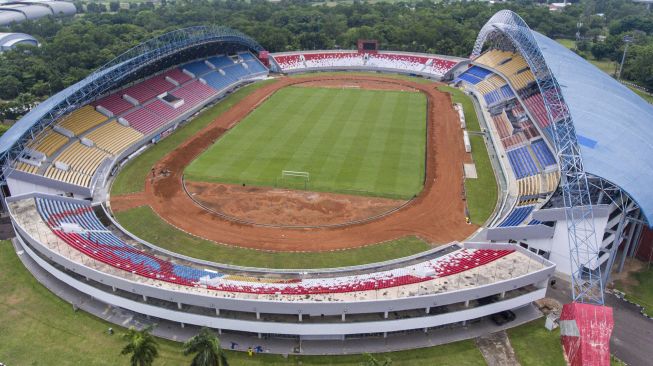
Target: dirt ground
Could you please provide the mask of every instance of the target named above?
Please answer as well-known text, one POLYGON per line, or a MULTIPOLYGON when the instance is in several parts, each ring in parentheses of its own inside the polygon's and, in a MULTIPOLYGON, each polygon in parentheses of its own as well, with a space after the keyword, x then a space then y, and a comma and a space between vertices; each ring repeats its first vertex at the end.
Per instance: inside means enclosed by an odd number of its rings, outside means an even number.
MULTIPOLYGON (((421 237, 433 243, 445 243, 466 238, 476 230, 477 226, 465 223, 463 193, 463 163, 466 159, 458 118, 448 94, 436 90, 437 84, 421 84, 410 81, 376 76, 343 75, 317 76, 310 78, 281 78, 276 82, 258 89, 221 115, 209 125, 175 150, 170 152, 154 165, 155 177, 147 177, 145 191, 139 195, 128 195, 125 199, 132 202, 147 202, 157 214, 169 223, 185 231, 217 242, 258 249, 284 251, 324 251, 357 247, 413 235, 421 237), (233 222, 204 209, 193 201, 184 191, 182 180, 184 168, 223 134, 276 91, 287 86, 308 83, 349 85, 353 82, 362 87, 382 83, 406 89, 414 89, 428 95, 428 127, 425 187, 418 197, 394 213, 372 221, 341 227, 309 229, 265 227, 233 222)), ((121 196, 111 198, 111 206, 115 208, 126 205, 121 196)))
POLYGON ((351 222, 369 219, 389 212, 401 206, 405 201, 381 198, 274 188, 185 181, 186 189, 191 198, 205 207, 235 221, 241 221, 264 225, 291 226, 319 226, 340 225, 351 222))

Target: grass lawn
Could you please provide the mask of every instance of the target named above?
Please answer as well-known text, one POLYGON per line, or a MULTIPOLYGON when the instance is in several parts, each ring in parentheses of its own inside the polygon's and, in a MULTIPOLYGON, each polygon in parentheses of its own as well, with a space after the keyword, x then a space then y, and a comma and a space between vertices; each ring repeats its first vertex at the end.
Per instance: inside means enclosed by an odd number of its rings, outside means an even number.
POLYGON ((611 76, 615 73, 615 62, 608 60, 602 60, 588 59, 588 61, 601 70, 611 76))
POLYGON ((631 90, 650 103, 653 104, 653 95, 649 94, 646 93, 638 89, 628 86, 631 90))
MULTIPOLYGON (((0 241, 0 248, 0 296, 0 361, 8 365, 107 365, 108 359, 112 365, 128 365, 128 359, 119 355, 123 345, 118 335, 123 330, 82 311, 73 312, 71 305, 62 300, 38 283, 24 267, 16 255, 10 241, 0 241), (117 330, 116 335, 110 337, 106 332, 109 326, 117 330)), ((175 343, 159 340, 161 357, 157 360, 156 365, 165 365, 176 366, 190 363, 180 352, 180 347, 175 343)))
POLYGON ((481 131, 480 127, 474 106, 469 96, 462 91, 460 89, 448 86, 439 86, 438 89, 443 92, 448 92, 451 96, 453 103, 462 103, 465 117, 466 127, 467 131, 481 131))
MULTIPOLYGON (((467 205, 471 221, 475 224, 482 226, 492 213, 496 204, 498 197, 496 180, 489 157, 487 148, 481 136, 474 135, 470 135, 470 142, 472 146, 472 155, 477 171, 478 179, 465 179, 465 186, 467 201, 467 205)), ((462 104, 465 116, 466 126, 468 131, 481 131, 478 119, 472 100, 463 92, 457 88, 446 86, 441 86, 437 89, 451 94, 453 102, 462 104)))
POLYGON ((2 136, 10 127, 10 126, 2 124, 0 124, 0 136, 2 136))
POLYGON ((559 328, 551 332, 544 328, 545 319, 544 318, 507 330, 510 341, 518 360, 522 366, 563 366, 567 364, 564 359, 562 346, 560 342, 560 330, 559 328))
POLYGON ((567 39, 556 39, 556 41, 564 46, 569 49, 573 49, 575 46, 575 40, 567 39))
MULTIPOLYGON (((409 198, 418 194, 423 187, 426 119, 426 98, 422 93, 394 91, 301 87, 287 87, 278 91, 188 166, 185 173, 188 180, 271 186, 290 184, 279 180, 282 170, 310 172, 309 190, 338 192, 401 198, 409 198)), ((303 188, 304 181, 298 179, 293 182, 303 188)))
MULTIPOLYGON (((129 365, 128 358, 119 354, 124 345, 119 336, 125 329, 99 319, 82 311, 73 312, 71 305, 60 299, 38 283, 24 267, 14 252, 10 242, 0 241, 0 278, 12 280, 0 282, 0 331, 0 360, 8 365, 56 365, 60 366, 77 365, 91 366, 98 365, 129 365), (107 327, 113 327, 116 332, 112 337, 106 334, 107 327)), ((390 357, 395 365, 408 366, 431 365, 449 365, 453 366, 484 365, 482 356, 471 340, 417 350, 380 354, 378 358, 390 357)), ((327 365, 358 366, 365 360, 361 355, 343 356, 291 356, 286 359, 276 355, 257 355, 250 358, 244 353, 226 351, 230 365, 280 365, 327 365)), ((159 339, 159 357, 154 361, 155 366, 176 366, 190 364, 190 358, 181 355, 181 344, 159 339)))
POLYGON ((169 250, 192 257, 216 262, 244 266, 274 268, 324 268, 357 265, 376 262, 398 258, 422 252, 431 248, 427 243, 415 237, 408 237, 389 242, 372 245, 361 248, 335 251, 326 253, 312 252, 301 253, 295 252, 267 252, 218 244, 188 234, 175 228, 159 218, 148 205, 129 210, 116 213, 116 217, 122 226, 135 235, 147 241, 169 250))
POLYGON ((615 287, 626 294, 627 299, 644 307, 644 311, 649 315, 653 315, 653 268, 647 270, 645 264, 642 270, 637 272, 631 272, 629 275, 630 279, 626 282, 620 281, 615 281, 615 287))
POLYGON ((485 143, 482 136, 474 135, 470 135, 470 141, 472 149, 472 154, 478 176, 478 179, 465 179, 465 189, 469 214, 472 223, 482 226, 492 213, 495 207, 498 197, 496 178, 494 174, 485 143))
POLYGON ((170 151, 178 146, 193 135, 206 126, 221 114, 240 101, 253 91, 271 83, 276 80, 268 80, 249 85, 242 88, 210 108, 192 121, 179 129, 169 136, 147 150, 139 156, 130 161, 121 171, 114 182, 111 189, 111 193, 116 195, 143 191, 146 177, 153 165, 170 151))

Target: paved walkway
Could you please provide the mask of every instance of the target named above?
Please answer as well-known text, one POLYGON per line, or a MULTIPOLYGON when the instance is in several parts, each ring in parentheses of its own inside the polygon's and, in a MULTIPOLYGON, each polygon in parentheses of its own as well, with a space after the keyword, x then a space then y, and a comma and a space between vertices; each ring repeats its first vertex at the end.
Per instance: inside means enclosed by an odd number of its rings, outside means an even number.
POLYGON ((505 331, 501 331, 476 338, 476 343, 484 358, 488 366, 520 366, 507 334, 505 331))
MULTIPOLYGON (((307 355, 375 353, 429 347, 477 337, 523 324, 541 317, 541 312, 531 305, 514 311, 516 315, 516 320, 503 326, 497 326, 487 318, 464 327, 444 328, 425 332, 412 332, 404 334, 389 335, 386 339, 380 336, 342 341, 300 341, 296 339, 263 338, 229 333, 222 334, 220 338, 225 348, 231 349, 232 342, 237 343, 235 350, 245 351, 248 347, 261 345, 266 353, 283 354, 301 353, 307 355)), ((37 280, 47 288, 75 308, 83 310, 109 322, 125 327, 133 326, 139 328, 154 323, 158 324, 152 333, 159 337, 182 342, 195 335, 199 329, 194 326, 183 326, 179 323, 158 319, 149 319, 145 316, 110 306, 74 289, 50 275, 33 261, 23 250, 20 243, 14 238, 14 247, 21 261, 37 280)))

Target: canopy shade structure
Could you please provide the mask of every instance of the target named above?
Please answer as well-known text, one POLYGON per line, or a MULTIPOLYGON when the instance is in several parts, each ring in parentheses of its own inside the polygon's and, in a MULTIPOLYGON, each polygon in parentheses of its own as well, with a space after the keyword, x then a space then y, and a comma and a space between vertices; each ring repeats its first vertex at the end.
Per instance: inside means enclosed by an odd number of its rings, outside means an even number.
POLYGON ((511 47, 521 53, 528 63, 536 77, 538 84, 553 78, 557 95, 550 99, 559 101, 561 105, 550 107, 570 116, 582 158, 582 164, 585 172, 605 180, 621 188, 638 204, 649 225, 653 224, 653 192, 650 188, 653 184, 653 134, 653 106, 622 84, 561 44, 531 29, 515 13, 506 10, 496 13, 479 33, 472 57, 478 56, 487 42, 492 41, 511 47))

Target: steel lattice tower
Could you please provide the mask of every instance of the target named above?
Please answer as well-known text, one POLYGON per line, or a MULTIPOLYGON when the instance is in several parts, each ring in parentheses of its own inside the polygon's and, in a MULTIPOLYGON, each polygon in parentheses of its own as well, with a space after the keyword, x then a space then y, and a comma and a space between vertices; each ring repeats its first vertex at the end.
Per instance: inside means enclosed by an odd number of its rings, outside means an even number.
POLYGON ((525 59, 534 75, 545 106, 548 118, 553 126, 553 137, 561 174, 561 187, 564 199, 570 254, 572 278, 572 291, 573 301, 598 305, 604 305, 604 288, 600 266, 598 262, 600 252, 596 234, 588 178, 583 166, 583 162, 572 118, 563 98, 559 84, 548 67, 531 30, 520 16, 506 9, 497 13, 484 25, 475 43, 472 59, 479 56, 486 41, 494 42, 500 47, 510 47, 517 50, 525 59))

